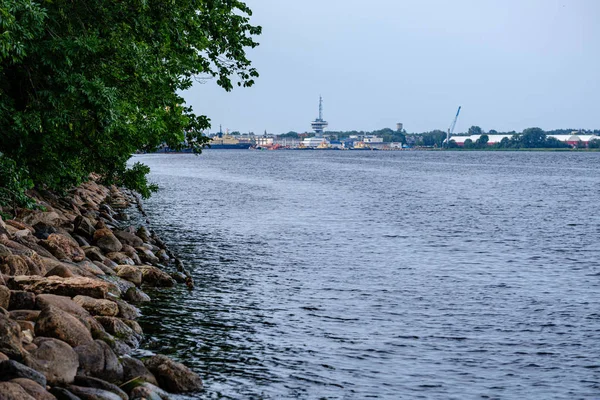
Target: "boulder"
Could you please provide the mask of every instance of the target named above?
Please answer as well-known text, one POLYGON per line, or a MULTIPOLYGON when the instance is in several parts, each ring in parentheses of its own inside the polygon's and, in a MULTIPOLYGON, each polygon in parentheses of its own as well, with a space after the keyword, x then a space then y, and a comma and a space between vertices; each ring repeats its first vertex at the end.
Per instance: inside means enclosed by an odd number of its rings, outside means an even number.
POLYGON ((0 244, 0 259, 4 259, 3 258, 13 254, 9 248, 2 244, 0 244))
POLYGON ((88 240, 82 236, 78 234, 72 234, 72 236, 77 242, 80 247, 89 246, 90 246, 90 242, 88 242, 88 240))
POLYGON ((20 236, 14 237, 14 241, 20 244, 33 251, 31 254, 24 253, 20 255, 34 256, 32 255, 36 253, 40 256, 44 257, 55 258, 47 249, 40 245, 41 241, 36 237, 32 235, 28 235, 24 236, 20 236))
POLYGON ((82 400, 121 400, 120 396, 112 392, 100 389, 73 385, 69 385, 68 390, 72 393, 77 396, 82 400))
POLYGON ((19 325, 16 321, 9 319, 9 315, 4 309, 0 309, 0 351, 12 359, 21 360, 23 356, 22 339, 22 333, 19 325))
POLYGON ((106 331, 122 341, 129 346, 134 347, 134 348, 139 346, 139 342, 141 338, 141 335, 137 334, 133 329, 120 319, 115 317, 97 316, 96 319, 103 326, 106 331))
POLYGON ((83 260, 85 261, 78 262, 77 265, 78 269, 83 272, 83 274, 90 276, 98 276, 105 275, 105 272, 94 263, 88 260, 83 260))
POLYGON ((75 276, 71 270, 71 269, 64 265, 57 265, 45 274, 46 277, 54 276, 58 276, 64 278, 71 278, 75 276))
POLYGON ((35 332, 37 336, 43 336, 52 337, 63 341, 74 347, 76 346, 88 344, 93 342, 92 335, 86 326, 76 317, 54 306, 48 306, 42 310, 35 327, 35 332))
POLYGON ((79 216, 75 217, 74 224, 74 232, 88 239, 92 239, 96 230, 90 220, 84 216, 79 216))
POLYGON ((146 243, 150 243, 151 241, 151 236, 152 236, 150 232, 145 226, 142 226, 137 230, 136 235, 146 243))
POLYGON ((119 312, 118 317, 129 320, 135 320, 141 316, 140 310, 136 307, 124 301, 119 299, 114 299, 119 308, 119 312))
POLYGON ((127 394, 117 386, 104 380, 92 377, 81 376, 77 376, 75 379, 74 384, 78 386, 100 389, 111 392, 119 396, 123 400, 130 400, 127 394))
POLYGON ((9 312, 9 317, 14 320, 36 322, 39 317, 41 311, 37 310, 15 310, 9 312))
POLYGON ((132 287, 127 290, 123 296, 123 298, 127 301, 132 303, 137 304, 145 302, 150 302, 151 298, 147 294, 135 287, 132 287))
POLYGON ((150 383, 145 382, 141 382, 138 380, 134 380, 136 386, 131 385, 129 386, 134 386, 129 390, 130 400, 170 400, 171 398, 168 393, 167 393, 158 387, 150 383))
POLYGON ((95 298, 105 298, 112 288, 110 284, 101 280, 84 277, 62 278, 54 276, 35 281, 33 284, 27 286, 27 289, 35 293, 46 293, 72 297, 79 295, 89 296, 95 298))
POLYGON ((23 387, 16 383, 12 382, 0 382, 0 400, 37 400, 27 393, 23 387))
POLYGON ((99 248, 94 246, 85 246, 87 247, 82 247, 85 253, 87 258, 88 258, 92 261, 98 261, 102 262, 106 257, 104 256, 99 248))
POLYGON ((159 262, 159 260, 154 253, 150 250, 144 247, 137 247, 135 248, 141 261, 147 263, 153 264, 159 262))
POLYGON ((80 397, 76 396, 72 393, 66 389, 56 386, 54 386, 49 390, 51 394, 55 396, 58 400, 82 400, 80 397))
POLYGON ((150 286, 157 287, 170 287, 174 286, 175 282, 171 276, 158 268, 153 266, 145 266, 147 265, 139 267, 142 273, 142 282, 150 286))
POLYGON ((129 265, 118 265, 115 269, 115 271, 119 277, 128 281, 132 283, 137 286, 140 286, 142 282, 142 272, 139 268, 129 265))
POLYGON ((138 247, 143 245, 143 240, 134 234, 126 231, 115 231, 114 234, 121 242, 124 245, 129 245, 133 247, 138 247))
POLYGON ((8 356, 7 356, 3 353, 0 352, 0 361, 9 360, 8 356))
POLYGON ((30 256, 24 256, 26 255, 21 256, 28 266, 29 271, 29 275, 37 275, 41 276, 45 275, 47 271, 42 257, 37 254, 34 254, 30 256))
POLYGON ((46 279, 46 278, 39 276, 34 276, 20 275, 18 276, 8 277, 8 280, 6 280, 6 286, 13 290, 25 290, 31 286, 36 283, 46 279))
POLYGON ((74 296, 73 301, 82 307, 92 315, 105 316, 117 316, 119 312, 119 308, 117 303, 109 300, 101 299, 95 299, 91 297, 85 296, 74 296))
POLYGON ((37 222, 33 227, 35 229, 35 233, 34 234, 36 238, 43 240, 47 239, 50 234, 57 233, 57 229, 53 225, 49 225, 45 223, 41 222, 37 222))
POLYGON ((27 291, 13 290, 11 293, 9 305, 8 310, 27 310, 35 308, 36 298, 35 294, 27 291))
POLYGON ((78 375, 90 376, 102 379, 111 382, 121 382, 123 375, 123 368, 117 357, 108 344, 100 340, 97 340, 89 344, 76 347, 73 350, 78 354, 79 362, 79 366, 78 375))
POLYGON ((135 265, 135 263, 132 258, 121 252, 114 252, 106 254, 106 257, 112 261, 113 261, 119 265, 135 265))
POLYGON ((21 256, 15 255, 11 255, 6 257, 5 257, 3 262, 0 266, 0 271, 4 274, 12 276, 19 275, 29 275, 29 267, 26 262, 21 256))
POLYGON ((111 260, 107 258, 106 257, 103 261, 103 264, 112 269, 114 269, 118 264, 111 260))
POLYGON ((73 239, 61 234, 56 233, 50 234, 46 240, 42 241, 43 246, 47 248, 57 259, 68 259, 77 262, 85 259, 85 253, 79 246, 77 242, 73 239))
POLYGON ((10 300, 11 292, 9 288, 1 284, 0 289, 0 307, 5 309, 9 309, 10 300))
POLYGON ((67 219, 58 214, 56 211, 49 211, 47 212, 36 212, 28 215, 23 218, 23 222, 31 225, 35 228, 36 225, 41 224, 52 226, 59 226, 67 222, 67 219))
POLYGON ((41 373, 27 366, 13 360, 6 360, 4 361, 0 361, 0 377, 4 380, 9 380, 17 378, 24 378, 32 380, 44 387, 46 386, 46 380, 45 376, 41 373))
POLYGON ((11 383, 15 383, 22 387, 30 396, 36 400, 56 400, 56 397, 46 391, 46 389, 33 380, 25 378, 17 378, 10 380, 11 383))
POLYGON ((122 248, 122 244, 112 232, 109 228, 102 228, 104 229, 99 229, 94 233, 93 238, 94 244, 102 250, 106 252, 119 252, 122 248))
POLYGON ((146 368, 142 361, 128 356, 126 356, 121 358, 121 363, 123 367, 123 380, 128 381, 135 378, 150 383, 154 385, 158 385, 156 379, 152 373, 146 368))
POLYGON ((123 293, 124 293, 130 288, 135 286, 134 284, 115 275, 110 275, 112 276, 103 276, 102 279, 115 287, 118 292, 119 293, 114 293, 118 298, 123 293))
POLYGON ((37 337, 34 342, 38 348, 30 353, 33 359, 29 365, 38 371, 43 373, 49 383, 53 385, 59 385, 68 384, 73 382, 79 365, 78 355, 67 343, 53 338, 43 337, 37 337))
POLYGON ((6 220, 6 225, 12 226, 18 230, 27 230, 32 233, 36 232, 35 231, 33 227, 23 222, 18 221, 14 220, 6 220))
POLYGON ((156 254, 156 255, 160 262, 167 263, 170 261, 170 257, 166 251, 165 249, 160 249, 156 254))
POLYGON ((113 269, 98 261, 94 261, 93 263, 107 275, 116 275, 116 274, 113 269))
POLYGON ((26 255, 31 256, 35 252, 26 246, 19 243, 15 241, 8 239, 7 235, 3 234, 0 234, 0 244, 4 245, 12 254, 17 255, 26 255))
POLYGON ((36 307, 41 310, 43 310, 51 306, 56 307, 71 314, 75 316, 82 317, 88 317, 90 316, 89 312, 85 310, 82 306, 78 304, 69 297, 65 296, 61 296, 49 294, 39 294, 36 299, 36 307))
POLYGON ((174 361, 163 355, 156 355, 143 361, 148 370, 154 374, 159 384, 159 386, 169 392, 176 393, 181 393, 195 391, 202 389, 202 382, 199 376, 184 365, 174 361))

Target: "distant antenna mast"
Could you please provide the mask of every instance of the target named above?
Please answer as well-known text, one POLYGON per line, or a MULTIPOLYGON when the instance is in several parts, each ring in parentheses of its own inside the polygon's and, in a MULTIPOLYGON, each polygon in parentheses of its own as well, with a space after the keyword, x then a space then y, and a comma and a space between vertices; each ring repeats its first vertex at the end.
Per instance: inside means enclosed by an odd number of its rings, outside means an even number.
POLYGON ((320 94, 319 105, 319 120, 322 120, 322 97, 320 94))
POLYGON ((446 147, 449 148, 449 144, 450 138, 454 131, 457 120, 459 116, 459 114, 461 110, 461 106, 459 106, 455 117, 451 125, 448 129, 446 140, 446 147))
POLYGON ((311 126, 312 128, 315 132, 317 137, 323 136, 322 135, 324 130, 328 125, 327 121, 324 121, 323 118, 322 95, 319 98, 319 117, 315 120, 311 122, 311 126))

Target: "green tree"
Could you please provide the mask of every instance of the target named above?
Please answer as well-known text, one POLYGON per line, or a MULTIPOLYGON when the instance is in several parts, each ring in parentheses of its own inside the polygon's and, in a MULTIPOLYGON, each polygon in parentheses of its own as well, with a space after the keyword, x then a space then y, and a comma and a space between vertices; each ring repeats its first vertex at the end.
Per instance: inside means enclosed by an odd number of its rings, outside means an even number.
POLYGON ((588 142, 588 148, 591 148, 596 149, 600 148, 600 139, 594 139, 588 142))
POLYGON ((468 131, 468 135, 479 135, 483 134, 483 129, 478 126, 471 126, 468 131))
POLYGON ((476 143, 477 147, 484 148, 487 146, 489 140, 489 136, 485 134, 482 134, 476 141, 476 143))
POLYGON ((179 94, 190 87, 195 79, 213 79, 228 92, 234 85, 251 86, 258 75, 246 56, 245 50, 258 45, 253 39, 262 29, 250 24, 251 11, 243 2, 236 0, 184 0, 172 2, 157 0, 115 2, 106 0, 74 1, 60 0, 37 2, 30 0, 0 0, 0 151, 5 159, 15 163, 15 171, 39 186, 60 189, 79 183, 92 172, 100 173, 109 182, 126 183, 147 196, 152 188, 144 178, 147 168, 138 167, 127 172, 126 162, 135 150, 151 150, 163 142, 175 149, 187 143, 199 152, 207 140, 201 132, 209 126, 209 118, 195 114, 179 94))
POLYGON ((463 147, 466 149, 470 149, 474 148, 474 142, 470 139, 465 139, 463 147))
POLYGON ((539 148, 544 147, 546 140, 546 133, 540 128, 535 127, 533 128, 529 128, 525 129, 519 137, 519 141, 522 147, 527 148, 539 148))

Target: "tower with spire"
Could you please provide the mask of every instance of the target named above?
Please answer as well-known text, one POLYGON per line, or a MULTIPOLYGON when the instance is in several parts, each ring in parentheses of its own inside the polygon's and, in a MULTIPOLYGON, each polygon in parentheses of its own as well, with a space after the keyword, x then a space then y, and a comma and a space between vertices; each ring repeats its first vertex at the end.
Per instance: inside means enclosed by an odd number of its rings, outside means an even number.
POLYGON ((324 129, 328 126, 328 122, 323 120, 322 113, 322 98, 320 95, 319 100, 319 115, 317 119, 311 122, 311 126, 312 128, 315 132, 317 136, 322 136, 324 129))

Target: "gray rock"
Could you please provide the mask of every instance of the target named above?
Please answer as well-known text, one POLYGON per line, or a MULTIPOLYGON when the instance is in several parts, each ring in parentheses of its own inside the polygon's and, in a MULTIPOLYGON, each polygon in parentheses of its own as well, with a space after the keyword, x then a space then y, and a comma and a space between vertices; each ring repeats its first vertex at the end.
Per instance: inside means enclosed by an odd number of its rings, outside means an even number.
POLYGON ((107 343, 97 340, 90 344, 76 347, 74 350, 78 355, 79 361, 79 366, 78 375, 90 376, 102 379, 111 382, 121 382, 123 375, 123 368, 116 355, 107 343))
POLYGON ((142 361, 138 360, 138 359, 126 356, 121 358, 121 362, 123 366, 123 380, 128 381, 137 378, 143 381, 150 383, 154 385, 158 385, 157 381, 153 374, 146 368, 142 361))
POLYGON ((0 377, 4 380, 9 380, 17 378, 24 378, 32 380, 44 387, 45 387, 47 382, 45 376, 41 373, 27 366, 17 362, 13 360, 5 360, 0 362, 0 377))
POLYGON ((34 360, 28 361, 29 366, 44 374, 48 382, 53 385, 60 384, 68 384, 73 382, 79 365, 78 355, 67 343, 53 338, 41 337, 36 337, 33 342, 39 347, 29 353, 34 360))
POLYGON ((151 298, 145 293, 137 288, 133 287, 132 287, 125 292, 124 296, 123 296, 125 300, 135 304, 137 304, 145 302, 150 302, 151 298))
POLYGON ((84 387, 80 386, 70 385, 68 388, 70 392, 71 392, 83 400, 121 400, 121 397, 116 394, 109 391, 104 390, 95 388, 84 387))
POLYGON ((138 347, 141 336, 137 333, 128 325, 120 319, 115 317, 98 316, 94 318, 99 322, 100 322, 106 331, 117 338, 122 341, 129 346, 134 347, 138 347))
POLYGON ((76 376, 74 384, 78 386, 100 389, 111 392, 119 396, 123 400, 128 400, 129 398, 127 394, 117 386, 113 384, 103 380, 97 378, 81 376, 76 376))
POLYGON ((127 245, 134 247, 142 246, 143 244, 143 240, 134 234, 124 231, 115 231, 114 234, 121 242, 122 244, 127 245))
POLYGON ((104 256, 99 248, 94 246, 86 246, 81 248, 85 251, 85 253, 86 257, 90 259, 92 261, 98 261, 103 262, 106 257, 104 256))
POLYGON ((55 396, 57 400, 82 400, 81 398, 75 395, 66 389, 57 386, 50 388, 50 393, 54 395, 55 396))
POLYGON ((163 355, 156 355, 145 360, 144 361, 145 366, 154 374, 161 388, 173 393, 181 393, 195 391, 202 389, 202 382, 199 376, 184 365, 174 361, 163 355))
POLYGON ((140 310, 136 307, 124 301, 119 299, 114 299, 119 308, 119 312, 118 317, 129 320, 135 320, 141 316, 140 310))

